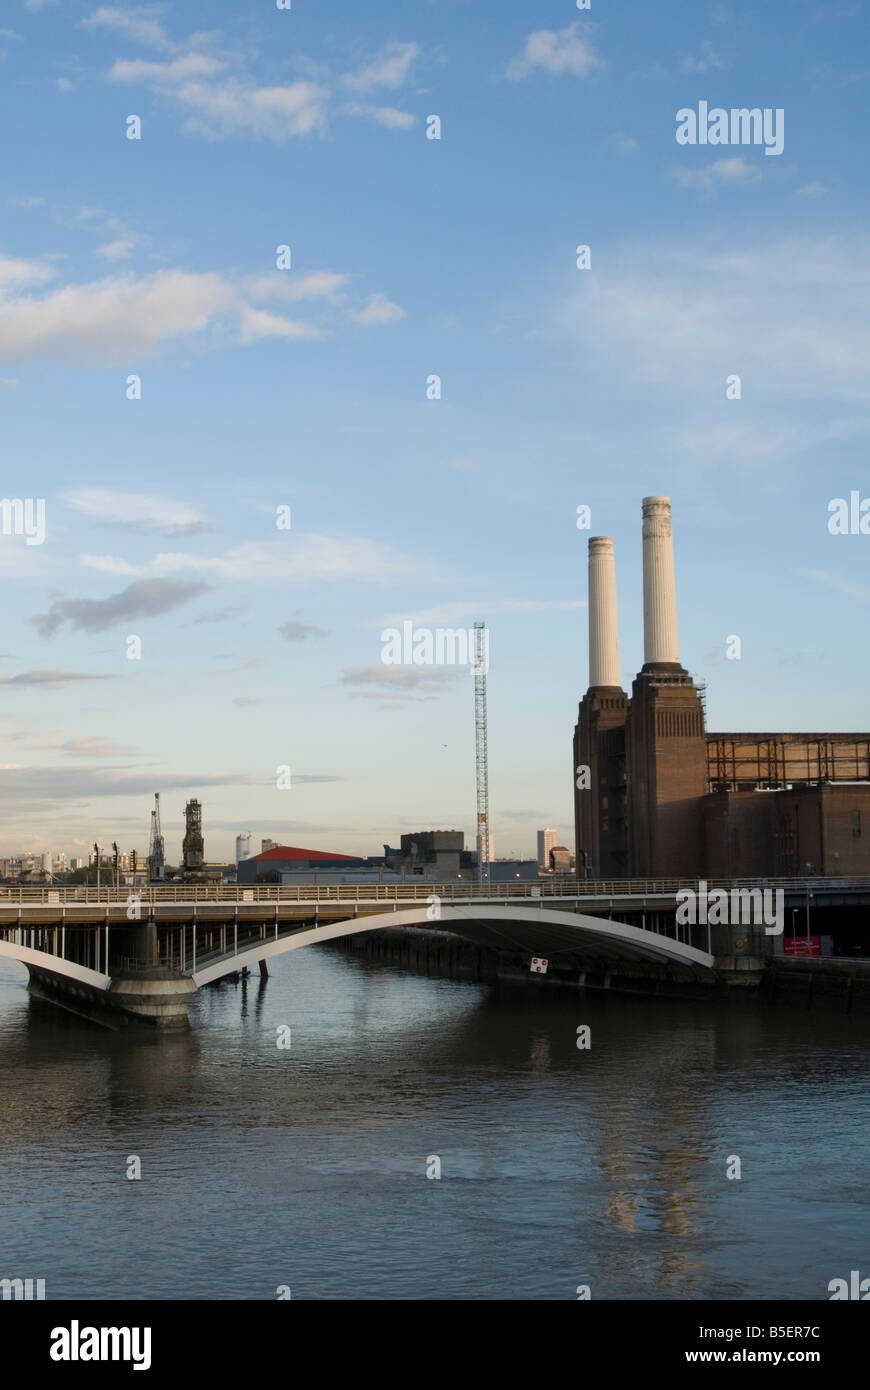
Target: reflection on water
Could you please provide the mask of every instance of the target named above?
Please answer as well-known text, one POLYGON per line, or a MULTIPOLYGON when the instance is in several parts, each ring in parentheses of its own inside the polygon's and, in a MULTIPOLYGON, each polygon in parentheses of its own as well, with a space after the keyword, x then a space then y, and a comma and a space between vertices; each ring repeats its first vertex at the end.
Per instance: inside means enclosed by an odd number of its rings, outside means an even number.
POLYGON ((731 1007, 590 995, 428 978, 330 951, 308 949, 279 959, 265 988, 257 977, 200 992, 185 1034, 102 1030, 28 994, 22 967, 0 965, 0 1276, 45 1277, 48 1297, 274 1298, 278 1284, 290 1284, 293 1298, 574 1298, 578 1283, 590 1284, 593 1298, 827 1298, 828 1281, 870 1267, 867 1174, 870 1035, 867 1020, 737 1003, 731 1007), (128 1155, 141 1158, 142 1181, 126 1179, 128 1155), (591 1027, 591 1049, 576 1048, 578 1025, 591 1027), (430 1154, 441 1158, 441 1180, 425 1177, 430 1154), (293 1029, 290 1050, 276 1047, 279 1025, 293 1029), (740 1156, 742 1179, 726 1179, 727 1160, 740 1156))

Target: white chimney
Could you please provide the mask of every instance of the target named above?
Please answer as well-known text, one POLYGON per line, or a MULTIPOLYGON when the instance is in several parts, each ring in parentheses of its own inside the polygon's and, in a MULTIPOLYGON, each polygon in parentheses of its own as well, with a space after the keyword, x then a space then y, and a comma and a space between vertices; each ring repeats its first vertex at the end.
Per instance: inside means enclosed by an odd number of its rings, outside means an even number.
POLYGON ((662 495, 643 498, 642 508, 643 522, 644 659, 645 664, 679 663, 675 580, 670 500, 662 495))
POLYGON ((614 550, 612 538, 596 537, 588 539, 589 562, 588 589, 589 656, 589 687, 620 687, 620 676, 614 550))

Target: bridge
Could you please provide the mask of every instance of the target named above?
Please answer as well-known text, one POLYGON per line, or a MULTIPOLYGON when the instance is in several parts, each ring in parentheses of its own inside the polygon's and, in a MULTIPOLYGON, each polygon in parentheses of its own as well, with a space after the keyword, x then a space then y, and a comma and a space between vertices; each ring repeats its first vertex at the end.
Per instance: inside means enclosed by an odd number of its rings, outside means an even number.
MULTIPOLYGON (((555 879, 538 884, 390 883, 245 887, 177 884, 144 888, 0 888, 0 956, 24 963, 33 981, 70 1006, 99 1005, 160 1023, 184 1022, 195 990, 229 974, 296 949, 358 934, 393 928, 446 931, 478 948, 523 956, 569 957, 581 984, 589 971, 603 975, 649 973, 668 980, 714 982, 716 962, 727 942, 715 947, 709 926, 677 926, 674 919, 680 881, 590 881, 555 879)), ((783 887, 787 902, 802 904, 809 894, 870 901, 870 880, 766 880, 763 886, 783 887)), ((762 954, 771 947, 761 928, 746 935, 750 954, 762 954)), ((761 887, 759 881, 708 880, 708 888, 761 887)))

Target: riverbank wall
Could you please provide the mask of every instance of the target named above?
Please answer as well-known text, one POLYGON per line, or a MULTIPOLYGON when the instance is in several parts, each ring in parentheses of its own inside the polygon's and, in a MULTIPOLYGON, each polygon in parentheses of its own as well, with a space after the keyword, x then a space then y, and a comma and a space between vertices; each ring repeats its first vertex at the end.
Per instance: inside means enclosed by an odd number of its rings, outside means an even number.
POLYGON ((648 962, 622 962, 611 968, 590 969, 588 963, 566 951, 548 959, 546 975, 531 973, 529 954, 478 946, 450 932, 435 929, 395 927, 343 938, 334 943, 336 947, 415 972, 488 983, 525 981, 536 987, 584 988, 619 993, 695 998, 752 997, 763 1003, 800 1008, 826 1009, 870 1017, 870 961, 806 958, 718 956, 714 972, 648 962))

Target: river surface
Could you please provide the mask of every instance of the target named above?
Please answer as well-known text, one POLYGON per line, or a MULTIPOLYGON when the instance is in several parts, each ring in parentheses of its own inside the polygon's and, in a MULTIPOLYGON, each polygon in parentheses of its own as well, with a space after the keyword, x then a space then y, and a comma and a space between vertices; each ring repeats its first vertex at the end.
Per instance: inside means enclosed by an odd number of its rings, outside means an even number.
POLYGON ((0 961, 0 1277, 46 1278, 46 1298, 274 1299, 282 1285, 297 1299, 575 1299, 581 1284, 597 1299, 827 1299, 830 1279, 870 1273, 870 1019, 741 1002, 736 1006, 571 994, 539 982, 508 988, 420 975, 332 950, 306 948, 277 959, 264 990, 256 978, 200 991, 184 1034, 103 1030, 30 995, 24 967, 0 961), (579 1026, 591 1028, 591 1049, 576 1047, 579 1026), (141 1159, 141 1180, 126 1178, 130 1156, 141 1159), (741 1159, 741 1179, 725 1176, 734 1157, 741 1159), (290 1027, 290 1047, 278 1048, 279 1029, 290 1027))

